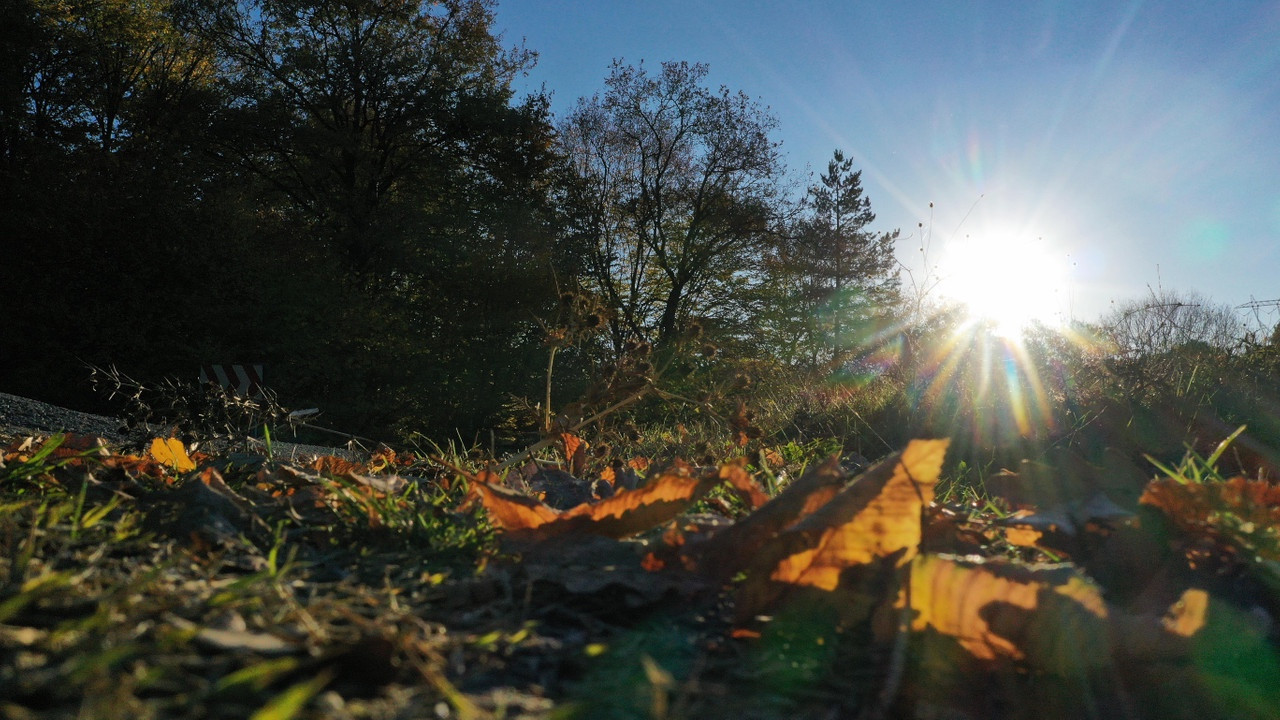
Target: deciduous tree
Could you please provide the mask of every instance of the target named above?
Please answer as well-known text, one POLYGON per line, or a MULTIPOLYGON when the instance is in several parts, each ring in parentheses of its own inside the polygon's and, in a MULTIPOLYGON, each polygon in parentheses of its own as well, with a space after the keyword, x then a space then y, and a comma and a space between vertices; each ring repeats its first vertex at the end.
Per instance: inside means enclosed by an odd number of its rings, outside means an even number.
POLYGON ((666 346, 694 319, 739 323, 744 319, 740 288, 759 281, 760 254, 775 237, 773 229, 782 170, 777 143, 769 138, 777 123, 768 112, 741 92, 706 87, 707 65, 667 61, 653 74, 646 67, 614 62, 604 93, 581 101, 560 128, 564 146, 583 185, 588 230, 593 244, 587 260, 591 280, 615 312, 610 329, 615 349, 620 350, 628 340, 639 339, 666 346))

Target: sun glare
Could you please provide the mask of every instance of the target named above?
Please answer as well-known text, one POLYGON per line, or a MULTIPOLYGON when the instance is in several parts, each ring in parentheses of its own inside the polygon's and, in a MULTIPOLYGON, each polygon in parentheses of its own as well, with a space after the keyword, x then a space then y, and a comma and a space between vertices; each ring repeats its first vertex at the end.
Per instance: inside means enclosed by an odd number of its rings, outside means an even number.
POLYGON ((1067 304, 1067 263, 1064 255, 1057 253, 1040 239, 1025 239, 1016 233, 985 233, 979 237, 966 237, 951 243, 941 268, 942 280, 939 290, 949 298, 965 305, 974 321, 991 323, 996 333, 1008 337, 1016 337, 1034 321, 1053 326, 1064 323, 1067 304))

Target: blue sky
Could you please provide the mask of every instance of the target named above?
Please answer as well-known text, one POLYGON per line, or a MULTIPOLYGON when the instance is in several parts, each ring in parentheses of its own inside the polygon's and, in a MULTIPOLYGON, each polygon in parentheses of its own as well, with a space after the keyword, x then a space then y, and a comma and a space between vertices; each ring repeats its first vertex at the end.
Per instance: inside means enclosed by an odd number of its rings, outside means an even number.
MULTIPOLYGON (((633 63, 685 60, 710 64, 711 80, 756 98, 776 115, 789 170, 799 175, 824 168, 835 147, 854 157, 877 215, 876 229, 902 228, 899 256, 917 278, 941 278, 935 293, 960 292, 957 258, 974 239, 1038 243, 1048 263, 1059 263, 1058 313, 1089 321, 1107 311, 1111 302, 1143 297, 1150 287, 1198 291, 1223 304, 1280 299, 1280 1, 1226 0, 1222 2, 860 2, 856 0, 784 3, 722 0, 637 1, 499 0, 496 23, 510 45, 523 40, 540 58, 522 86, 553 91, 553 109, 562 117, 580 97, 599 92, 614 57, 633 63), (928 272, 919 248, 929 252, 928 272)), ((1262 317, 1274 325, 1280 312, 1262 317)))

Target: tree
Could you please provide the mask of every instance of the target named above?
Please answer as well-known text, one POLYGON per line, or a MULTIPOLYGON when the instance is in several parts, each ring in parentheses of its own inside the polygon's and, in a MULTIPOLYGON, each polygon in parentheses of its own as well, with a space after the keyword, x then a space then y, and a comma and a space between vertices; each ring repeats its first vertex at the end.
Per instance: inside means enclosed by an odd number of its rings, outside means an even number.
POLYGON ((630 340, 653 341, 659 348, 670 344, 693 319, 737 325, 745 320, 739 289, 759 279, 759 257, 774 237, 773 224, 782 171, 777 143, 768 138, 777 121, 743 93, 704 88, 707 65, 665 61, 653 76, 645 67, 614 62, 603 94, 582 100, 561 126, 562 142, 582 185, 586 229, 591 241, 586 268, 595 290, 615 312, 609 328, 615 352, 630 340))
POLYGON ((15 312, 13 332, 31 339, 0 358, 0 379, 14 389, 82 407, 88 390, 85 361, 151 369, 162 362, 180 368, 189 361, 168 339, 184 342, 195 334, 177 330, 190 316, 184 311, 198 303, 208 308, 211 289, 198 302, 186 283, 197 284, 178 268, 200 267, 196 256, 207 237, 218 237, 218 229, 196 219, 196 207, 211 195, 209 169, 191 142, 215 98, 213 60, 205 45, 173 25, 168 3, 154 0, 5 0, 0 41, 0 133, 4 159, 0 167, 0 204, 18 211, 0 214, 0 234, 9 244, 4 264, 0 262, 0 306, 19 308, 36 298, 75 297, 74 313, 15 312), (163 344, 170 351, 156 354, 148 346, 163 344))
POLYGON ((807 213, 771 257, 770 266, 777 285, 787 289, 782 311, 788 315, 779 322, 791 339, 787 344, 796 354, 807 355, 811 365, 842 358, 865 341, 868 324, 891 312, 898 302, 899 281, 894 246, 900 231, 874 232, 867 229, 876 217, 861 185, 861 171, 853 171, 853 161, 836 149, 820 182, 807 189, 807 213))
POLYGON ((1130 359, 1156 356, 1187 346, 1210 348, 1222 351, 1230 348, 1238 341, 1240 327, 1230 306, 1216 303, 1195 292, 1179 292, 1163 289, 1152 291, 1147 299, 1121 302, 1102 320, 1102 325, 1121 357, 1130 359))
POLYGON ((416 253, 410 245, 424 234, 439 236, 452 230, 437 222, 457 215, 456 209, 479 178, 485 179, 483 155, 499 142, 489 135, 513 126, 503 118, 515 114, 537 115, 538 107, 511 108, 511 79, 532 65, 533 54, 520 48, 504 50, 490 30, 493 19, 490 0, 445 0, 441 2, 405 2, 397 0, 188 0, 186 18, 206 37, 214 39, 223 55, 226 84, 232 98, 221 119, 220 157, 266 180, 283 199, 282 208, 336 245, 351 266, 365 271, 416 253))
POLYGON ((521 48, 506 49, 492 31, 492 0, 236 0, 181 0, 183 23, 218 46, 227 104, 211 119, 212 154, 256 191, 264 233, 278 239, 276 253, 287 258, 294 275, 308 276, 278 302, 284 325, 298 330, 276 346, 292 365, 296 395, 348 412, 334 421, 368 429, 415 423, 446 431, 477 429, 509 393, 527 392, 538 375, 534 358, 543 351, 532 319, 555 304, 554 273, 573 246, 556 242, 562 221, 556 197, 566 183, 563 159, 557 154, 547 101, 538 95, 516 103, 510 82, 533 63, 533 54, 521 48))

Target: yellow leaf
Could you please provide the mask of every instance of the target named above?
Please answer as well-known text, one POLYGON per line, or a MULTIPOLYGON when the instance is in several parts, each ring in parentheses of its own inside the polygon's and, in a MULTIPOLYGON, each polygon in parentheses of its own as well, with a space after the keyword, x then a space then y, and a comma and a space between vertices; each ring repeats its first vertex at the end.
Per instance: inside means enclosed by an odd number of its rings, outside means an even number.
MULTIPOLYGON (((893 556, 898 567, 907 563, 917 551, 921 538, 921 516, 924 508, 932 499, 949 440, 913 440, 905 450, 873 466, 847 486, 832 495, 817 491, 803 499, 808 512, 810 502, 826 500, 821 506, 765 543, 759 550, 740 589, 737 606, 739 618, 771 611, 778 600, 802 587, 828 592, 836 591, 846 570, 893 556)), ((757 512, 764 513, 781 499, 757 512)))
POLYGON ((195 469, 196 465, 187 454, 182 442, 174 438, 154 438, 151 444, 149 453, 157 462, 170 467, 180 472, 188 472, 195 469))
POLYGON ((1169 632, 1184 637, 1190 637, 1200 630, 1205 624, 1208 612, 1209 596, 1203 589, 1189 588, 1182 595, 1179 600, 1172 605, 1166 615, 1162 620, 1163 627, 1169 632))
POLYGON ((1098 589, 1069 567, 1040 568, 925 554, 913 560, 909 592, 913 631, 929 630, 951 638, 974 658, 981 660, 1011 659, 1023 661, 1039 670, 1068 674, 1081 668, 1105 666, 1111 662, 1107 620, 1109 613, 1098 589))
POLYGON ((923 506, 932 501, 934 489, 949 440, 913 440, 900 456, 883 470, 869 472, 794 528, 794 533, 811 533, 820 528, 816 544, 784 558, 772 572, 770 579, 800 585, 810 585, 826 590, 834 590, 843 569, 889 555, 905 548, 907 552, 900 562, 906 564, 920 542, 920 517, 923 506))

